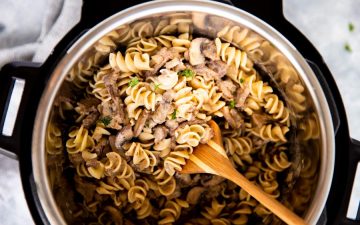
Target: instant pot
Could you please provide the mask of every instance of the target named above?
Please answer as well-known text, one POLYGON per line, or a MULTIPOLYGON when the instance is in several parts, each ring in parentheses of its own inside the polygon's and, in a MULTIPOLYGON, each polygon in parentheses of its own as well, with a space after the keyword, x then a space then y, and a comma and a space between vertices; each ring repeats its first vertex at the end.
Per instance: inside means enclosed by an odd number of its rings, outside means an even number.
POLYGON ((322 148, 320 159, 318 186, 315 192, 308 210, 305 215, 305 220, 310 224, 322 223, 333 224, 360 224, 360 213, 359 209, 360 195, 360 142, 350 138, 346 115, 341 97, 333 77, 321 56, 316 49, 306 37, 284 18, 281 0, 266 0, 180 1, 154 1, 148 2, 137 0, 110 0, 105 2, 95 1, 84 1, 81 20, 61 41, 53 50, 48 59, 42 64, 16 62, 5 65, 0 72, 0 147, 3 148, 2 153, 19 160, 22 184, 30 211, 36 224, 63 224, 64 221, 52 195, 48 182, 45 159, 44 140, 47 125, 54 100, 66 75, 77 60, 99 40, 106 34, 122 24, 153 15, 165 14, 177 12, 199 12, 223 17, 245 26, 261 35, 280 50, 285 55, 298 71, 314 103, 319 121, 322 148))

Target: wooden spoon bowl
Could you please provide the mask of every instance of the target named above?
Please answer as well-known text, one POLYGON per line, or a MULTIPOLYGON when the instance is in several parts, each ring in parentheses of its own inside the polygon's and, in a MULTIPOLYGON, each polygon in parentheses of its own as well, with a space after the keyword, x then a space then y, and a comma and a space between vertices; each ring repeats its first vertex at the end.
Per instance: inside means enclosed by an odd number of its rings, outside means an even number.
POLYGON ((275 199, 269 196, 257 186, 251 182, 234 168, 227 156, 222 144, 222 137, 220 128, 215 121, 212 120, 208 123, 214 132, 214 137, 206 144, 201 144, 195 148, 193 153, 183 167, 181 173, 186 174, 203 173, 207 173, 221 176, 232 181, 238 185, 278 217, 288 224, 306 224, 304 220, 275 199))

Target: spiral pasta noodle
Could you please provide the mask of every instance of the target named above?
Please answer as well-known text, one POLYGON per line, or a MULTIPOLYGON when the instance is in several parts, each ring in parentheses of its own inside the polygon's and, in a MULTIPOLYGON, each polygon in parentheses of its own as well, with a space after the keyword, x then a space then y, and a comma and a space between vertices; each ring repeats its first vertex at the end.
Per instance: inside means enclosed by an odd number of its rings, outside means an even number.
POLYGON ((183 168, 199 145, 208 144, 215 134, 208 122, 213 119, 221 128, 223 147, 234 168, 271 197, 280 200, 295 212, 303 213, 311 199, 316 180, 319 157, 306 152, 303 161, 299 160, 293 148, 295 138, 303 143, 297 147, 302 151, 309 151, 309 146, 315 145, 320 136, 319 120, 313 111, 306 111, 308 102, 306 90, 295 70, 285 58, 268 42, 250 30, 218 17, 207 15, 200 16, 198 21, 193 21, 197 14, 175 13, 170 16, 156 16, 151 20, 143 20, 121 26, 100 39, 89 52, 90 56, 80 59, 68 73, 67 84, 76 89, 57 99, 54 115, 64 124, 49 123, 45 140, 52 190, 64 190, 64 180, 75 184, 76 190, 69 195, 75 203, 70 223, 75 224, 87 221, 91 224, 174 224, 215 225, 250 224, 256 221, 266 224, 279 222, 275 216, 246 192, 233 183, 218 176, 203 174, 182 174, 183 168), (213 39, 201 37, 201 33, 193 33, 194 29, 207 30, 206 25, 217 26, 218 30, 210 30, 209 36, 216 35, 213 39), (258 63, 262 63, 269 71, 269 78, 259 71, 258 63))

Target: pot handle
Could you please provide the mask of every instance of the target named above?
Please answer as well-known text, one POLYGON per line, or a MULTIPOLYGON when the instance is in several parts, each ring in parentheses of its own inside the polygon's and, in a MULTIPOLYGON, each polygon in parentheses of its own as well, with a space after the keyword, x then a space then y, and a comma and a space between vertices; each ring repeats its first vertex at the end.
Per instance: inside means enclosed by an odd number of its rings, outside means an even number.
POLYGON ((343 201, 344 207, 340 207, 337 224, 356 225, 360 225, 360 141, 355 140, 351 138, 350 145, 350 153, 348 161, 348 171, 347 169, 348 179, 346 184, 345 197, 345 201, 343 201))
POLYGON ((16 63, 11 63, 4 66, 0 72, 0 153, 12 158, 17 159, 20 147, 22 141, 21 136, 23 123, 29 118, 31 118, 31 115, 25 113, 26 109, 34 107, 32 104, 28 104, 33 96, 31 96, 32 90, 36 90, 36 85, 42 81, 37 79, 40 72, 40 65, 35 63, 23 62, 16 63))

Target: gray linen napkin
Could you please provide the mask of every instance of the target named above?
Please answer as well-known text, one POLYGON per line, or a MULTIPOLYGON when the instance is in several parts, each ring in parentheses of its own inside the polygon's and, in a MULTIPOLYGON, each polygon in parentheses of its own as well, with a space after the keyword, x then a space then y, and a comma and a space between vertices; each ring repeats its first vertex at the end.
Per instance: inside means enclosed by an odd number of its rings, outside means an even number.
POLYGON ((25 0, 2 0, 0 3, 0 67, 9 62, 23 60, 43 63, 56 45, 61 39, 80 19, 82 2, 81 0, 35 0, 31 1, 25 0))

